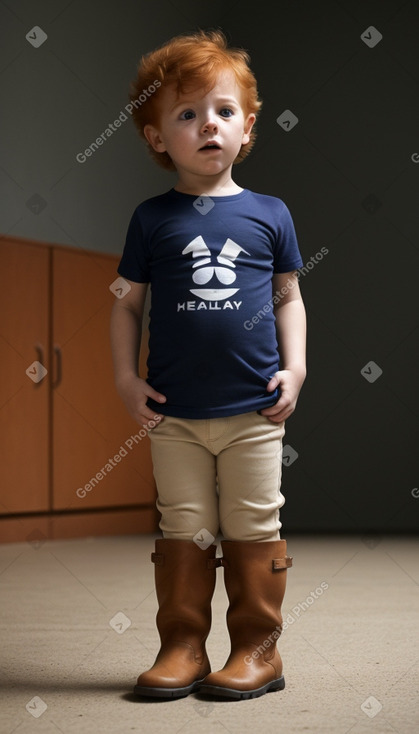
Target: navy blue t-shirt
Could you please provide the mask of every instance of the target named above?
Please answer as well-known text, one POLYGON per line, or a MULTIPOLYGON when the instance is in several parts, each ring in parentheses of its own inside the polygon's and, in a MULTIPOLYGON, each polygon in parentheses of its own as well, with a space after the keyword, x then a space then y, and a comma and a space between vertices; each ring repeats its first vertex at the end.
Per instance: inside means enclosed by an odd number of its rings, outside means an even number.
POLYGON ((291 216, 282 200, 245 189, 235 196, 199 197, 172 190, 147 200, 136 207, 130 222, 118 273, 127 280, 151 284, 150 332, 147 382, 157 391, 166 396, 168 402, 160 404, 149 399, 147 405, 156 412, 175 417, 201 419, 234 415, 263 409, 277 403, 278 391, 267 393, 266 386, 279 367, 275 320, 272 307, 272 278, 274 273, 286 273, 302 267, 302 261, 291 216))

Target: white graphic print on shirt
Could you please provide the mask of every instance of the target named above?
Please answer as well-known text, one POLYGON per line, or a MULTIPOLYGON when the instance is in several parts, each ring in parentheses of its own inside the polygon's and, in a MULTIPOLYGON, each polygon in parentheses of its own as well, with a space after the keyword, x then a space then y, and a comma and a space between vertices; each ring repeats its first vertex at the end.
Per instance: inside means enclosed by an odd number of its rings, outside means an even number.
MULTIPOLYGON (((241 252, 250 255, 246 250, 229 238, 225 242, 221 251, 216 259, 220 265, 211 265, 211 252, 200 234, 192 240, 182 251, 183 255, 191 253, 193 258, 201 258, 192 264, 193 271, 192 280, 197 285, 204 285, 210 281, 214 275, 219 282, 224 285, 230 285, 235 282, 237 276, 233 269, 236 267, 234 261, 241 252)), ((177 304, 177 310, 198 310, 203 309, 216 310, 240 308, 241 301, 233 301, 233 305, 228 299, 239 291, 239 288, 191 288, 190 293, 203 299, 198 305, 196 301, 189 301, 177 304), (226 301, 221 306, 218 301, 226 301), (208 307, 205 301, 209 301, 208 307)))

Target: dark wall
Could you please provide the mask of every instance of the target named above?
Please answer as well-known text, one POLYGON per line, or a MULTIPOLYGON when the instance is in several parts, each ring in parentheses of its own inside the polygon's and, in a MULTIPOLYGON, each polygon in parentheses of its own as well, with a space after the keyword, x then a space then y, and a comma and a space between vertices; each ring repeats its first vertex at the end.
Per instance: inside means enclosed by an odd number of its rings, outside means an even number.
POLYGON ((284 530, 385 532, 417 529, 419 502, 418 480, 417 289, 419 214, 419 96, 418 5, 404 0, 240 3, 227 0, 204 3, 188 0, 102 2, 98 3, 17 0, 0 6, 3 39, 0 49, 0 80, 3 102, 0 182, 2 189, 0 232, 95 250, 121 253, 129 219, 138 202, 172 187, 176 177, 153 164, 128 118, 84 164, 75 159, 118 117, 128 102, 128 87, 140 56, 178 33, 219 26, 233 44, 248 49, 264 101, 255 149, 246 161, 233 169, 238 185, 283 198, 293 214, 306 270, 300 281, 308 315, 308 375, 296 412, 287 423, 283 491, 287 501, 282 513, 284 530), (25 36, 37 25, 49 36, 37 49, 25 36), (299 121, 291 130, 280 126, 276 119, 289 109, 299 121), (329 251, 320 260, 321 247, 329 251))

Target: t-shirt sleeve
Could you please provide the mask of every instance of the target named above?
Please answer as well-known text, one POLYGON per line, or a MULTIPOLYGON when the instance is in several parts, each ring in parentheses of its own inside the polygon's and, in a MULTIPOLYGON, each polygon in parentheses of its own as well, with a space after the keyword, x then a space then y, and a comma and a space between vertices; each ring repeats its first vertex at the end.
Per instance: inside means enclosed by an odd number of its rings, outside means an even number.
POLYGON ((137 210, 135 210, 128 227, 124 249, 117 271, 123 277, 134 282, 142 283, 146 283, 150 282, 149 254, 147 245, 141 225, 140 218, 137 210))
POLYGON ((279 214, 279 220, 277 226, 277 238, 274 247, 274 273, 285 273, 299 268, 303 266, 303 261, 300 253, 294 225, 290 212, 285 204, 281 201, 282 207, 279 214))

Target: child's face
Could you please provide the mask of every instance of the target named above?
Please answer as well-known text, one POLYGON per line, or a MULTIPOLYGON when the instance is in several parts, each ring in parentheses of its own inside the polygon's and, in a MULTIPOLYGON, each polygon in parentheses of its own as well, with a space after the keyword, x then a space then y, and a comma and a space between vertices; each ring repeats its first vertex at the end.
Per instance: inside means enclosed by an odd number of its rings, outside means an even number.
POLYGON ((207 176, 216 176, 231 167, 242 145, 248 143, 251 129, 255 120, 255 114, 249 114, 245 119, 241 103, 241 91, 232 72, 227 70, 218 76, 216 85, 203 97, 200 91, 178 96, 173 86, 162 90, 159 106, 161 111, 160 121, 156 126, 146 125, 144 130, 147 140, 157 152, 168 152, 179 174, 194 174, 200 177, 207 176), (203 148, 211 141, 218 145, 218 148, 203 148))

